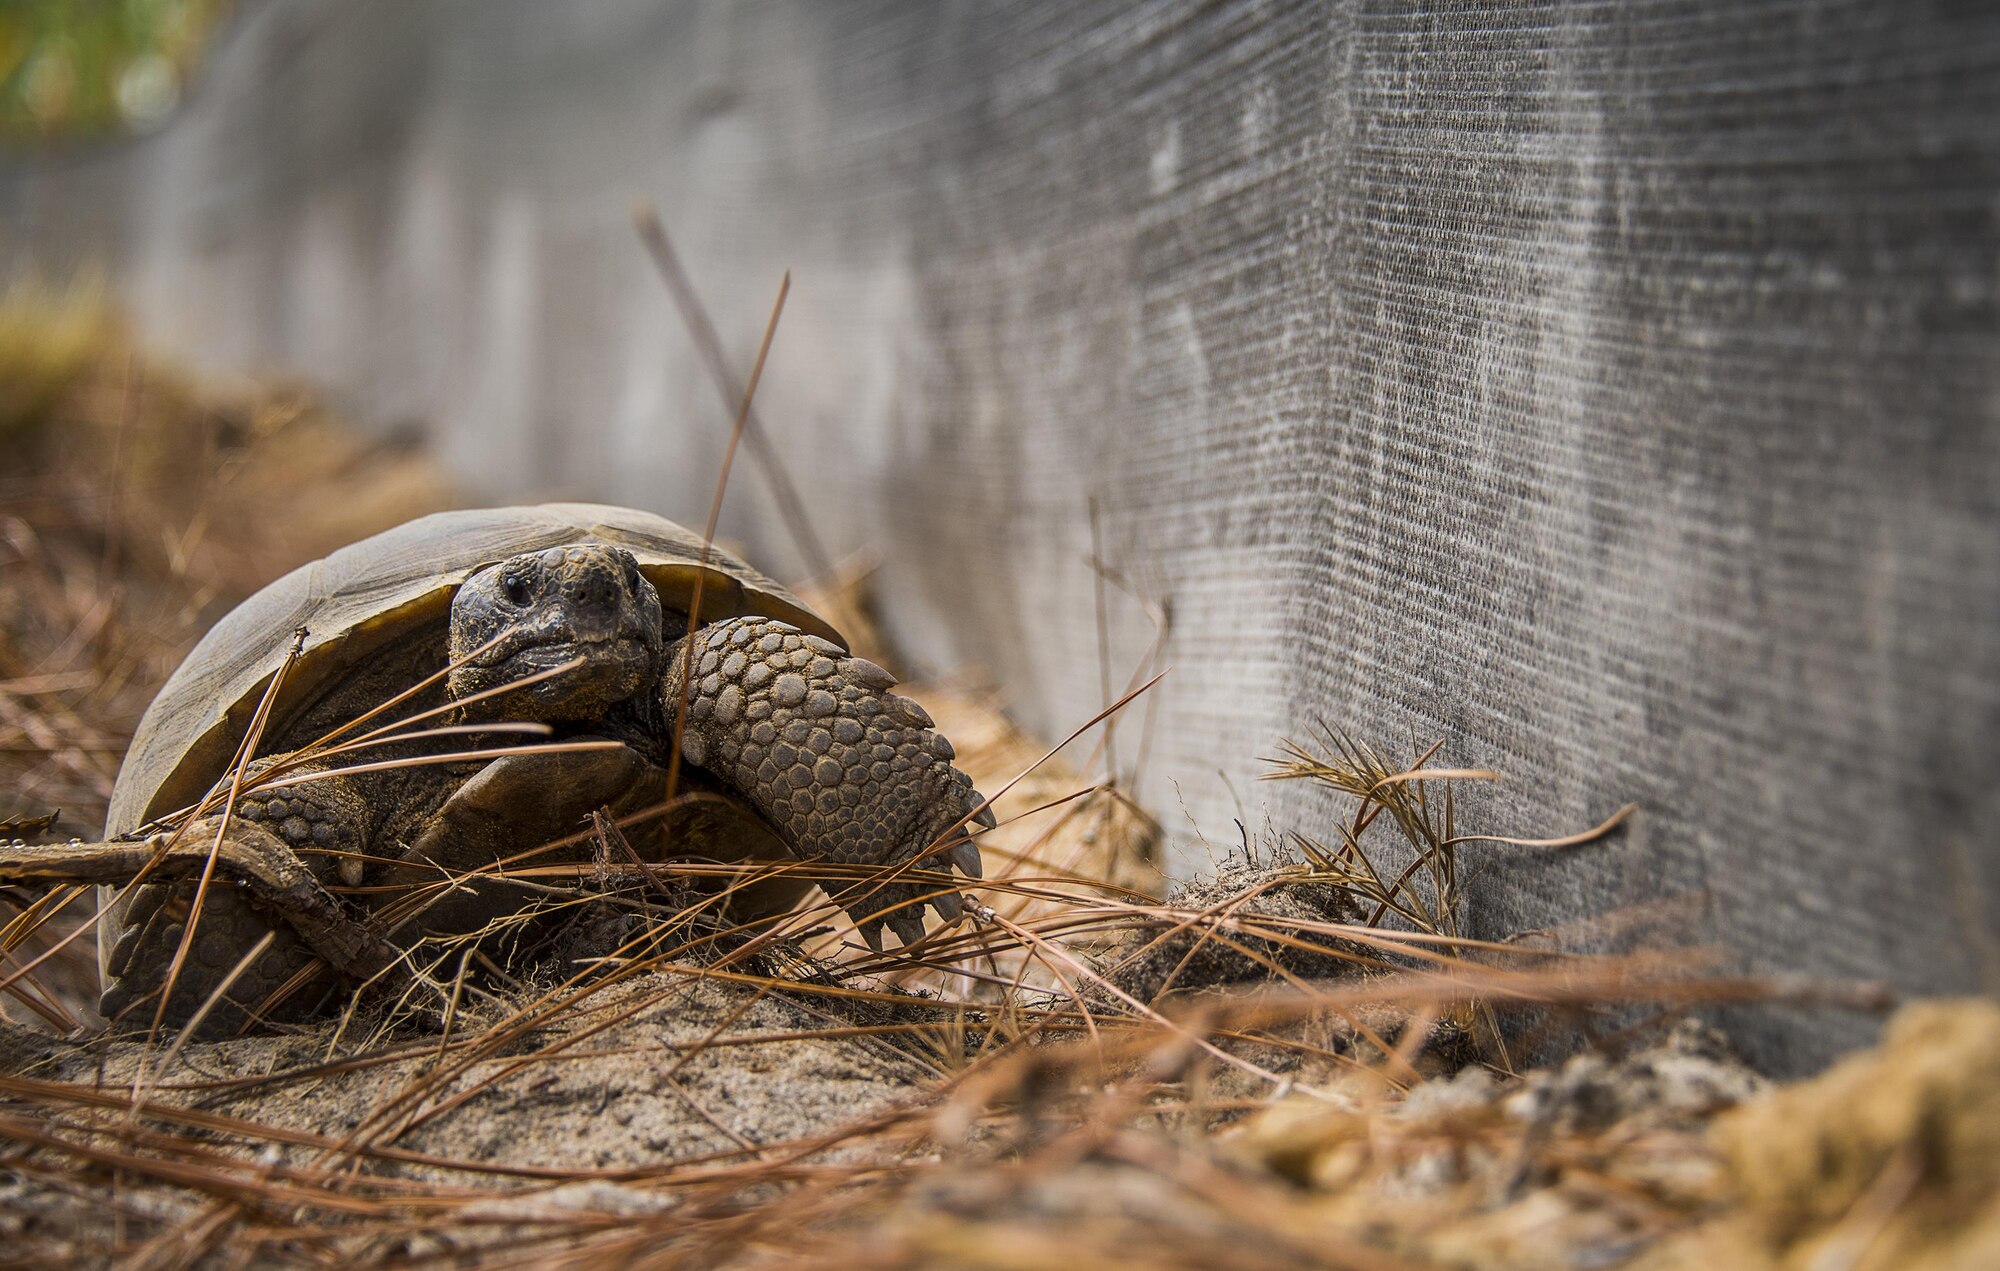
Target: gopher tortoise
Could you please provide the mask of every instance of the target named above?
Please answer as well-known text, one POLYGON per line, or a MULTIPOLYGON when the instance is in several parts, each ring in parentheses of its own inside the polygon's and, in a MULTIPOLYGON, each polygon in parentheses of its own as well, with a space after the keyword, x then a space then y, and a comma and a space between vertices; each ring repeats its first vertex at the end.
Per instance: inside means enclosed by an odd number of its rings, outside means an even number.
MULTIPOLYGON (((221 619, 187 656, 146 712, 116 781, 103 843, 0 848, 0 879, 104 883, 108 902, 99 937, 103 1013, 185 1022, 206 1005, 211 1025, 284 1018, 342 999, 333 989, 382 976, 425 933, 469 930, 550 890, 505 878, 495 865, 587 860, 593 835, 578 833, 600 809, 654 827, 627 840, 641 858, 811 862, 981 871, 968 828, 994 819, 919 705, 889 691, 894 677, 846 651, 839 633, 774 581, 670 521, 635 510, 586 503, 435 513, 364 540, 276 580, 221 619), (209 879, 164 1011, 157 1004, 183 944, 200 876, 209 879), (665 802, 672 768, 680 795, 665 816, 629 817, 665 802)), ((878 948, 884 921, 906 944, 921 937, 926 904, 950 921, 961 912, 956 890, 891 871, 847 869, 817 876, 878 948)), ((798 866, 742 870, 764 881, 734 900, 768 914, 810 889, 798 866)))

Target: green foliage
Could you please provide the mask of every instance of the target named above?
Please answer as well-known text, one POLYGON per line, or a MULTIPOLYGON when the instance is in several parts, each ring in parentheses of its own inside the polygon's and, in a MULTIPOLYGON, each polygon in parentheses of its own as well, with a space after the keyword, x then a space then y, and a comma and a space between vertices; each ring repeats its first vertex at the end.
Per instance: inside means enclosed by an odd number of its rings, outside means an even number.
POLYGON ((16 143, 112 133, 154 126, 177 105, 207 37, 229 7, 229 0, 0 0, 0 138, 16 143))

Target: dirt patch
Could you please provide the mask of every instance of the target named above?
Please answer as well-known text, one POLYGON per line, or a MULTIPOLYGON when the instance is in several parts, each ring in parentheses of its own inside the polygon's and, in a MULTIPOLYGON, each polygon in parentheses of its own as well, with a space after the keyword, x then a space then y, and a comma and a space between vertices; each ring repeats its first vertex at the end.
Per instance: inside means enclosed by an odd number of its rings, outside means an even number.
MULTIPOLYGON (((461 1198, 463 1224, 398 1247, 434 1251, 487 1244, 524 1213, 503 1197, 533 1193, 534 1214, 567 1213, 569 1220, 662 1211, 676 1196, 648 1185, 667 1168, 728 1170, 765 1160, 885 1161, 897 1154, 854 1131, 938 1079, 937 1061, 917 1045, 843 1033, 897 1019, 898 1011, 719 977, 712 967, 666 966, 545 1013, 542 1026, 510 1030, 522 1002, 462 1017, 456 1036, 400 1033, 356 1046, 335 1021, 282 1034, 189 1044, 169 1066, 155 1050, 130 1042, 45 1053, 0 1082, 11 1098, 31 1100, 76 1132, 64 1137, 70 1150, 128 1151, 151 1138, 234 1124, 256 1124, 262 1146, 232 1154, 216 1137, 209 1184, 243 1166, 280 1184, 308 1187, 348 1166, 362 1169, 376 1192, 406 1181, 461 1198), (98 1095, 144 1090, 142 1115, 107 1114, 98 1095)), ((47 1256, 69 1258, 101 1245, 107 1215, 136 1193, 147 1195, 146 1226, 194 1223, 214 1202, 216 1187, 184 1186, 172 1171, 138 1166, 125 1174, 55 1188, 24 1180, 3 1203, 47 1256)), ((387 1257, 393 1248, 358 1235, 348 1247, 387 1257)), ((924 1003, 912 1000, 905 1020, 928 1018, 924 1003)))
POLYGON ((1169 888, 1166 908, 1188 915, 1204 914, 1232 920, 1248 920, 1253 929, 1222 932, 1207 924, 1191 924, 1166 931, 1133 931, 1098 959, 1108 990, 1150 1001, 1168 993, 1191 993, 1237 985, 1330 978, 1353 973, 1369 956, 1361 947, 1296 943, 1299 933, 1334 924, 1356 924, 1362 919, 1361 905, 1346 891, 1296 870, 1241 867, 1169 888))

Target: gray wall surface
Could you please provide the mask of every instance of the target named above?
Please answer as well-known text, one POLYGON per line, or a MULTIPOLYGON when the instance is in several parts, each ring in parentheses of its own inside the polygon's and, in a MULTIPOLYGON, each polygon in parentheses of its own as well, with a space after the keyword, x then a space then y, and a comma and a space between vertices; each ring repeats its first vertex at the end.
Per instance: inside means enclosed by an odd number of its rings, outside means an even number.
MULTIPOLYGON (((1321 719, 1382 742, 1446 737, 1445 761, 1495 765, 1510 782, 1465 794, 1462 825, 1512 835, 1568 832, 1635 798, 1645 811, 1616 841, 1580 852, 1493 851, 1475 900, 1480 930, 1496 936, 1672 896, 1688 898, 1688 936, 1728 943, 1746 967, 1882 978, 1911 991, 2000 990, 2000 11, 1977 4, 1666 2, 1520 4, 652 3, 639 0, 281 0, 255 8, 224 43, 185 114, 156 138, 0 174, 7 253, 52 267, 105 259, 149 336, 204 366, 302 372, 375 425, 419 424, 480 495, 587 494, 701 522, 727 423, 630 228, 634 198, 657 201, 742 368, 784 267, 797 282, 759 405, 832 548, 878 548, 893 630, 933 666, 983 666, 1032 728, 1059 735, 1101 702, 1089 501, 1099 503, 1104 556, 1172 620, 1141 792, 1167 823, 1183 870, 1269 826, 1323 833, 1332 804, 1302 786, 1258 784, 1258 757, 1321 719)), ((1865 1036, 1866 1020, 1757 1012, 1737 1024, 1768 1063, 1797 1069, 1865 1036)), ((754 472, 741 473, 723 528, 779 574, 801 564, 754 472)), ((1113 592, 1106 635, 1112 683, 1122 685, 1154 637, 1145 606, 1113 592)), ((1117 739, 1128 773, 1140 753, 1135 721, 1117 739)))

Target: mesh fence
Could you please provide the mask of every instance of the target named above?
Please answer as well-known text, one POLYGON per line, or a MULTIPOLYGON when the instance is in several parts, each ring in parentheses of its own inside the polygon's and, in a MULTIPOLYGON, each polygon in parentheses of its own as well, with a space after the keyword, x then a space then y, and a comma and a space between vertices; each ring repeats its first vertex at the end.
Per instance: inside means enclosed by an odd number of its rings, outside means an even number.
MULTIPOLYGON (((151 335, 205 364, 304 371, 385 428, 419 421, 480 495, 588 494, 700 522, 727 423, 630 228, 631 199, 657 202, 737 361, 745 365, 782 268, 797 285, 759 405, 827 550, 877 549, 890 628, 932 665, 981 665, 1035 728, 1057 735, 1123 689, 1162 631, 1167 679, 1106 749, 1169 826, 1184 873, 1276 830, 1319 831, 1328 812, 1303 785, 1260 786, 1258 757, 1322 724, 1386 745, 1447 739, 1441 762, 1491 764, 1511 781, 1464 797, 1461 824, 1506 835, 1579 829, 1634 798, 1645 812, 1617 841, 1577 852, 1494 849, 1476 890, 1477 925, 1498 936, 1639 906, 1763 969, 1881 977, 1912 991, 2000 988, 2000 231, 2000 17, 1986 5, 1855 3, 661 5, 285 1, 255 8, 228 38, 181 118, 151 140, 11 168, 0 187, 15 260, 107 260, 151 335)), ((723 528, 776 573, 808 565, 758 473, 736 490, 723 528)), ((1761 1015, 1740 1027, 1767 1063, 1810 1064, 1864 1029, 1761 1015)))

